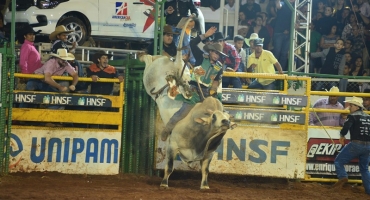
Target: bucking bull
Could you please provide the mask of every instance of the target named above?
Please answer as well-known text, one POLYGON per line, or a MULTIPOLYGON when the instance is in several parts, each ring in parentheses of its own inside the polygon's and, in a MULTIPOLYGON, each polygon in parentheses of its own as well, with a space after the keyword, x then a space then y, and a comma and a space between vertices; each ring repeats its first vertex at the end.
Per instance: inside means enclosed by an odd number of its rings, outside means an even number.
MULTIPOLYGON (((200 161, 202 174, 201 189, 209 189, 207 179, 209 171, 209 166, 214 152, 220 143, 227 130, 236 126, 230 120, 230 116, 223 111, 223 106, 220 101, 213 97, 207 97, 204 101, 196 104, 185 118, 178 122, 172 131, 171 135, 166 140, 167 149, 166 156, 167 160, 164 173, 164 177, 160 186, 162 188, 168 188, 168 179, 174 168, 174 160, 178 154, 182 161, 188 164, 193 162, 200 161)), ((172 99, 171 94, 174 90, 186 95, 186 88, 177 82, 188 82, 190 79, 190 71, 183 63, 181 50, 185 27, 183 28, 175 61, 171 60, 166 56, 159 56, 143 55, 139 58, 146 63, 143 80, 146 91, 156 102, 163 122, 166 124, 174 113, 180 109, 183 102, 172 99), (169 76, 174 77, 181 77, 176 81, 168 78, 169 76)), ((189 17, 184 26, 186 27, 191 20, 189 17)))

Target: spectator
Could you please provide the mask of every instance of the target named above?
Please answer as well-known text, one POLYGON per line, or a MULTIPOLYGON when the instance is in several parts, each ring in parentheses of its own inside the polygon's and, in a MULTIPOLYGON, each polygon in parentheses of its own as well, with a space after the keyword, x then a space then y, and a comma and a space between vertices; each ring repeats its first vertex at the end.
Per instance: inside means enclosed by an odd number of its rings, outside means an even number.
POLYGON ((223 7, 226 9, 230 11, 235 11, 235 0, 227 0, 227 4, 223 7))
MULTIPOLYGON (((245 47, 246 55, 246 63, 248 63, 248 59, 251 54, 254 53, 254 40, 259 38, 259 35, 256 33, 252 33, 250 37, 251 38, 245 38, 245 43, 246 43, 248 47, 246 49, 245 47)), ((262 39, 263 42, 264 40, 264 38, 261 38, 260 39, 262 39)))
MULTIPOLYGON (((244 43, 244 37, 238 35, 234 37, 234 43, 235 48, 238 53, 238 54, 241 59, 241 60, 240 64, 236 72, 244 72, 246 63, 245 64, 246 58, 245 50, 242 48, 244 43)), ((241 79, 238 77, 223 77, 222 83, 223 87, 227 87, 230 85, 234 86, 232 87, 235 88, 242 88, 242 86, 241 79)), ((228 69, 225 70, 229 71, 228 69)))
POLYGON ((326 0, 318 0, 316 6, 317 7, 313 7, 313 12, 316 13, 324 13, 325 11, 325 6, 326 8, 325 1, 326 0))
MULTIPOLYGON (((238 72, 241 60, 237 50, 236 50, 234 46, 226 42, 222 32, 216 32, 213 37, 213 43, 217 43, 221 45, 223 48, 223 53, 229 57, 224 57, 223 62, 225 71, 232 72, 238 72)), ((223 87, 228 87, 228 84, 231 83, 230 79, 227 77, 223 77, 222 86, 223 87)), ((241 88, 241 83, 239 78, 238 77, 237 81, 233 81, 233 86, 237 88, 241 88)))
POLYGON ((220 8, 220 0, 202 0, 201 3, 201 7, 208 7, 213 11, 215 11, 220 8))
MULTIPOLYGON (((364 29, 362 24, 358 24, 356 18, 356 14, 354 12, 350 12, 348 18, 348 24, 345 25, 342 34, 342 38, 343 40, 347 40, 347 38, 351 35, 353 27, 356 26, 358 27, 361 34, 362 34, 364 29)), ((352 44, 353 46, 353 43, 352 44)))
MULTIPOLYGON (((279 73, 279 74, 283 74, 282 68, 281 68, 280 64, 270 51, 266 50, 263 49, 263 40, 259 38, 258 38, 254 40, 254 44, 255 52, 250 55, 248 59, 248 63, 246 67, 251 68, 257 73, 264 73, 275 74, 275 71, 274 66, 276 67, 279 73)), ((250 84, 248 88, 251 89, 256 89, 273 90, 275 87, 275 83, 274 79, 264 79, 258 78, 250 84)))
POLYGON ((344 45, 344 43, 342 39, 337 39, 336 44, 335 42, 334 47, 331 47, 320 52, 314 52, 310 53, 310 56, 314 58, 321 57, 325 57, 325 60, 321 73, 326 74, 343 75, 343 70, 345 62, 344 49, 343 43, 344 45))
MULTIPOLYGON (((45 63, 41 68, 35 70, 34 74, 40 74, 45 75, 44 80, 36 79, 30 79, 27 83, 26 90, 31 91, 62 92, 68 92, 68 88, 73 92, 76 88, 75 87, 78 82, 78 75, 75 71, 73 67, 66 61, 70 60, 74 60, 74 54, 68 53, 66 49, 60 48, 62 49, 58 49, 57 54, 50 54, 51 58, 47 61, 45 63), (64 85, 68 85, 64 82, 59 82, 54 80, 51 76, 61 76, 66 72, 68 72, 73 78, 72 84, 67 87, 64 85)), ((54 106, 48 108, 55 109, 60 109, 60 106, 54 106)), ((22 108, 28 107, 28 105, 22 103, 20 106, 22 108)))
POLYGON ((317 31, 322 35, 330 33, 333 26, 336 25, 337 25, 337 19, 332 16, 333 14, 333 10, 331 7, 327 6, 325 9, 324 15, 318 22, 317 27, 317 31))
POLYGON ((337 26, 333 24, 329 32, 324 35, 322 35, 320 43, 320 48, 321 46, 322 50, 329 49, 330 47, 334 47, 335 42, 341 37, 335 33, 337 33, 337 26))
POLYGON ((370 6, 368 2, 363 0, 357 0, 357 3, 359 7, 360 14, 361 14, 368 18, 370 17, 370 6))
POLYGON ((261 12, 261 8, 259 4, 255 3, 255 0, 247 0, 247 2, 246 4, 241 6, 240 9, 241 12, 245 12, 244 13, 246 17, 246 20, 251 20, 255 19, 257 13, 260 12, 261 12))
MULTIPOLYGON (((320 126, 322 122, 323 127, 324 126, 342 126, 344 122, 344 119, 342 118, 340 113, 336 113, 320 112, 316 113, 314 109, 314 112, 310 112, 309 124, 315 126, 320 126)), ((327 98, 323 98, 316 101, 312 107, 313 108, 331 109, 342 110, 344 108, 342 104, 338 102, 339 97, 337 96, 330 96, 327 98)), ((338 87, 333 86, 328 93, 338 93, 339 91, 338 87)))
POLYGON ((34 71, 42 66, 41 59, 41 57, 39 53, 34 46, 35 34, 42 32, 40 31, 35 32, 32 27, 28 25, 28 26, 24 27, 22 33, 19 38, 19 42, 23 44, 22 45, 20 49, 20 59, 19 63, 21 71, 21 73, 27 74, 31 74, 35 72, 34 71))
POLYGON ((263 25, 263 18, 261 15, 257 15, 255 18, 254 25, 251 27, 250 28, 248 34, 247 32, 247 37, 250 37, 252 33, 257 33, 260 37, 264 38, 263 45, 265 48, 265 49, 269 50, 268 49, 270 41, 270 35, 267 28, 264 26, 263 25))
POLYGON ((99 78, 118 78, 120 82, 123 82, 123 76, 119 74, 119 72, 112 66, 108 64, 109 59, 113 56, 110 54, 108 54, 103 51, 98 51, 98 52, 94 54, 93 62, 87 70, 87 75, 92 78, 91 89, 91 94, 93 94, 112 95, 114 83, 100 82, 98 82, 99 78))
POLYGON ((340 16, 337 16, 337 32, 340 34, 342 34, 343 31, 345 26, 348 22, 349 20, 348 18, 350 11, 349 7, 345 7, 342 11, 340 16))
POLYGON ((234 46, 230 44, 225 41, 225 38, 222 32, 216 32, 213 36, 213 43, 219 43, 223 48, 223 53, 229 57, 224 58, 223 61, 223 62, 225 69, 228 68, 230 68, 226 70, 229 71, 235 72, 238 70, 241 60, 241 59, 237 51, 234 46))
MULTIPOLYGON (((163 52, 159 52, 159 46, 161 45, 157 45, 157 52, 162 55, 165 55, 169 57, 175 57, 177 52, 177 48, 174 41, 173 40, 173 36, 174 34, 178 34, 180 33, 173 32, 173 30, 171 26, 167 25, 165 25, 163 29, 163 52)), ((154 42, 153 42, 147 47, 146 52, 151 55, 154 55, 154 42)))
MULTIPOLYGON (((66 27, 62 25, 56 27, 54 31, 49 35, 49 39, 53 41, 55 41, 54 42, 51 47, 51 52, 53 53, 57 53, 58 49, 64 48, 65 49, 70 53, 74 54, 78 43, 74 42, 72 43, 72 47, 70 50, 68 47, 66 43, 67 43, 67 38, 69 33, 73 32, 66 29, 66 27)), ((68 61, 70 65, 74 68, 77 73, 79 77, 85 77, 83 69, 81 64, 75 59, 74 60, 70 60, 68 61)), ((86 82, 79 82, 76 86, 76 90, 74 91, 78 91, 86 94, 88 85, 86 82)))
MULTIPOLYGON (((192 0, 170 0, 165 2, 164 6, 166 19, 166 24, 172 26, 173 32, 181 32, 181 29, 176 28, 178 24, 183 17, 198 17, 198 11, 194 4, 193 4, 192 0), (189 10, 191 14, 190 16, 189 14, 189 10)), ((187 44, 191 43, 190 42, 190 34, 187 34, 185 38, 184 36, 184 41, 187 41, 187 44)), ((174 35, 174 41, 177 46, 177 42, 178 43, 179 36, 174 35)))
MULTIPOLYGON (((369 97, 365 97, 361 98, 363 99, 363 105, 365 109, 365 110, 370 111, 370 96, 369 97)), ((366 89, 365 88, 364 93, 368 93, 370 95, 370 89, 366 89)))
MULTIPOLYGON (((273 53, 281 65, 281 66, 285 71, 288 67, 287 65, 288 57, 288 53, 290 45, 290 41, 291 39, 290 37, 291 23, 287 22, 287 19, 291 19, 292 15, 292 12, 290 8, 284 3, 286 2, 281 2, 278 0, 276 0, 277 15, 275 23, 273 41, 273 53)), ((289 0, 290 3, 293 4, 295 3, 295 0, 289 0)))
POLYGON ((350 64, 348 65, 351 66, 352 66, 352 57, 351 53, 345 52, 344 56, 345 54, 345 62, 350 64))
POLYGON ((363 76, 364 72, 365 72, 364 69, 363 64, 362 57, 357 57, 355 60, 355 61, 354 65, 351 66, 350 75, 353 76, 363 76))
MULTIPOLYGON (((316 31, 315 26, 316 22, 315 21, 310 23, 311 34, 310 39, 310 52, 317 52, 320 50, 320 46, 319 46, 321 38, 321 34, 320 33, 316 31)), ((322 66, 321 59, 317 59, 317 58, 315 59, 311 59, 310 62, 310 69, 314 68, 313 69, 315 74, 316 73, 320 73, 321 68, 322 66)))
POLYGON ((340 21, 342 18, 342 14, 345 9, 345 8, 347 5, 345 1, 346 0, 335 0, 335 3, 333 7, 333 16, 338 20, 336 21, 340 21))
POLYGON ((363 38, 363 32, 360 30, 358 25, 354 25, 352 28, 352 30, 351 35, 347 38, 350 39, 353 41, 352 50, 352 54, 355 56, 362 57, 363 55, 363 50, 365 46, 363 38))
POLYGON ((347 39, 345 42, 344 48, 345 50, 346 55, 348 53, 349 55, 352 51, 352 47, 353 45, 352 44, 352 40, 351 39, 347 39))
POLYGON ((54 42, 51 47, 51 52, 53 53, 57 53, 58 49, 62 48, 66 49, 69 53, 75 53, 75 48, 76 50, 77 43, 75 42, 72 43, 72 47, 73 48, 69 49, 66 43, 67 42, 67 38, 69 33, 73 32, 74 31, 67 30, 65 26, 61 25, 59 26, 57 26, 53 32, 49 35, 49 39, 53 41, 55 41, 54 42))

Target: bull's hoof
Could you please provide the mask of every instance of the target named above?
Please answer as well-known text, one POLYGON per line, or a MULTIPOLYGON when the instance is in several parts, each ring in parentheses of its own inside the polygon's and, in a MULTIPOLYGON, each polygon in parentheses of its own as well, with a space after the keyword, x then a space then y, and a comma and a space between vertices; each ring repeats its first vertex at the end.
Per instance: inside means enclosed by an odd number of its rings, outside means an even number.
POLYGON ((161 184, 160 186, 160 190, 164 190, 169 189, 168 185, 161 184))
POLYGON ((209 187, 207 188, 202 188, 201 187, 200 192, 205 193, 219 193, 220 191, 221 190, 217 188, 213 189, 210 189, 209 187))

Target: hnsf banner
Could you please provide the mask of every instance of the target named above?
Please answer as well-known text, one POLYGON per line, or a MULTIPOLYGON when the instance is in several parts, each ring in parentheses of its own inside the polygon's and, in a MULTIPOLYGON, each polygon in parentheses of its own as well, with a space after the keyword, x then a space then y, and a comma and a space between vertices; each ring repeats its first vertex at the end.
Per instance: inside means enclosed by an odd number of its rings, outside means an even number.
POLYGON ((114 174, 118 174, 119 168, 119 155, 121 136, 121 132, 104 132, 82 131, 56 130, 40 130, 18 129, 12 129, 10 145, 10 164, 9 168, 10 172, 52 171, 71 174, 102 174, 107 175, 114 174))
MULTIPOLYGON (((239 126, 236 129, 228 131, 220 145, 215 152, 210 165, 210 171, 216 173, 265 176, 287 178, 304 178, 306 163, 306 156, 305 158, 307 139, 307 132, 303 130, 287 130, 278 128, 256 127, 239 126)), ((166 152, 166 144, 159 139, 157 144, 156 169, 164 169, 166 152)), ((175 169, 184 170, 200 170, 199 162, 196 162, 189 166, 178 158, 174 163, 175 169)))
MULTIPOLYGON (((326 129, 327 134, 323 128, 318 127, 316 128, 309 128, 308 132, 307 157, 306 173, 313 175, 336 175, 334 161, 336 157, 340 151, 343 147, 339 141, 339 135, 340 129, 326 129), (330 138, 333 138, 334 144, 330 138)), ((358 164, 358 160, 356 158, 346 165, 345 164, 345 169, 349 176, 361 176, 360 171, 358 164)), ((346 143, 349 143, 349 132, 346 136, 346 143)))

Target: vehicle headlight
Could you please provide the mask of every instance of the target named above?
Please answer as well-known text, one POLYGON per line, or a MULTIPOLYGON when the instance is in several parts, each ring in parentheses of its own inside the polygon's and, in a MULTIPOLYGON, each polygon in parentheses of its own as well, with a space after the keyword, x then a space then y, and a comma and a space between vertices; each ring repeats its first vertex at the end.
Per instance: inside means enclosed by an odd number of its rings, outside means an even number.
POLYGON ((38 1, 37 6, 38 8, 43 9, 50 9, 54 8, 60 4, 60 3, 65 2, 70 0, 36 0, 38 1))

